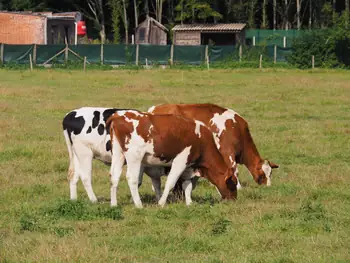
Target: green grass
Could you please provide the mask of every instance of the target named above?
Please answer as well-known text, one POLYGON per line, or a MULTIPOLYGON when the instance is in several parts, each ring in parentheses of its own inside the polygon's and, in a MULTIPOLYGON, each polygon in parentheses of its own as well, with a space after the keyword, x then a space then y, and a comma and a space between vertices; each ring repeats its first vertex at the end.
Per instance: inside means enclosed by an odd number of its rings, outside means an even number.
POLYGON ((350 74, 346 71, 321 70, 303 71, 282 69, 200 70, 182 70, 176 69, 89 71, 51 69, 30 71, 0 69, 0 261, 11 262, 192 262, 350 262, 350 254, 350 74), (184 201, 176 201, 171 198, 163 210, 156 205, 149 178, 145 177, 140 190, 145 209, 136 210, 130 200, 130 194, 124 177, 122 177, 118 194, 119 208, 109 208, 109 168, 94 160, 93 188, 100 200, 99 204, 90 204, 80 182, 78 202, 69 202, 69 190, 67 181, 68 155, 61 128, 62 117, 70 110, 84 106, 97 106, 146 109, 156 103, 199 103, 210 102, 234 109, 248 120, 254 140, 262 156, 280 165, 279 169, 273 173, 273 185, 269 188, 257 186, 244 167, 240 166, 240 178, 244 188, 238 195, 238 200, 234 202, 221 201, 214 187, 202 179, 193 194, 194 205, 186 208, 184 201))

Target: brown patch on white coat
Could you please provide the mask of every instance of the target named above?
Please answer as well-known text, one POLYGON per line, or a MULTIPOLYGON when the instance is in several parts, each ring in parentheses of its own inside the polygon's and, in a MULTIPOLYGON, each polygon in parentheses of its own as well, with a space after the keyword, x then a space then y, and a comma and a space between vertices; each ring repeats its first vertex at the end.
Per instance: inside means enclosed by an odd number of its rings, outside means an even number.
MULTIPOLYGON (((262 159, 256 147, 248 127, 248 124, 242 117, 232 110, 212 104, 163 104, 165 105, 152 106, 149 110, 150 113, 157 114, 171 114, 180 115, 185 117, 203 122, 213 133, 217 146, 227 165, 234 165, 237 163, 245 165, 256 182, 261 185, 261 184, 270 186, 272 169, 280 167, 279 166, 267 160, 262 159)), ((240 186, 238 180, 238 189, 240 186)))
MULTIPOLYGON (((199 169, 201 176, 205 177, 216 186, 223 199, 236 199, 237 193, 235 172, 236 166, 232 167, 227 165, 217 148, 211 131, 206 127, 194 121, 180 116, 168 115, 156 115, 134 111, 127 111, 121 116, 115 114, 110 117, 107 122, 107 127, 109 124, 112 144, 112 155, 111 180, 112 184, 111 191, 111 206, 117 205, 116 196, 116 190, 119 180, 123 163, 126 158, 127 165, 127 175, 130 191, 136 207, 142 207, 137 187, 141 164, 145 165, 172 166, 167 179, 163 195, 159 201, 160 206, 165 205, 169 192, 174 186, 178 179, 185 170, 190 167, 195 169, 199 169)), ((189 204, 188 200, 186 197, 186 203, 189 204)), ((186 183, 185 187, 191 185, 186 183)))

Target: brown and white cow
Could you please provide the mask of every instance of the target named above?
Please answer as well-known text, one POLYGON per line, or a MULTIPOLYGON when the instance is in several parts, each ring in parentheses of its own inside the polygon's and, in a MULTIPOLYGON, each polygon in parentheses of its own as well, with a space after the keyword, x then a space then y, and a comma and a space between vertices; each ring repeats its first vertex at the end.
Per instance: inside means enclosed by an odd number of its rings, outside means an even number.
MULTIPOLYGON (((165 104, 151 107, 148 112, 155 114, 174 114, 183 116, 192 119, 201 121, 211 130, 214 135, 217 146, 227 165, 233 166, 237 163, 245 165, 256 182, 259 184, 271 185, 271 179, 272 169, 277 168, 279 166, 267 160, 262 159, 255 145, 249 130, 247 122, 238 114, 232 110, 212 104, 165 104)), ((237 187, 240 188, 239 180, 237 187)))
MULTIPOLYGON (((200 171, 201 176, 205 177, 216 186, 223 199, 235 199, 237 196, 237 181, 235 175, 236 166, 231 167, 227 165, 217 148, 211 131, 200 122, 188 119, 181 116, 169 115, 157 115, 132 110, 124 112, 119 112, 114 114, 107 120, 107 124, 110 128, 110 132, 112 145, 111 188, 111 206, 117 205, 117 187, 121 174, 125 159, 127 163, 127 178, 132 197, 136 207, 141 208, 142 206, 138 190, 138 181, 141 164, 153 166, 171 166, 167 179, 163 194, 158 203, 159 205, 164 206, 170 191, 175 185, 180 176, 187 168, 191 167, 200 171)), ((186 187, 190 187, 190 182, 184 186, 185 195, 187 191, 186 187)))

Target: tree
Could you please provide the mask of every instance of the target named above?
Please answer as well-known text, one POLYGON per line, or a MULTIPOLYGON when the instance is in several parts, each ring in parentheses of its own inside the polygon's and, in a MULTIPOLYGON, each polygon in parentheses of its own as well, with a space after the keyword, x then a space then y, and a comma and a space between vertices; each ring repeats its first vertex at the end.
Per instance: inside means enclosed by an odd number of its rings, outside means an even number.
POLYGON ((128 24, 127 13, 127 9, 126 4, 127 6, 127 0, 122 0, 123 5, 124 17, 123 21, 125 32, 125 43, 127 44, 129 43, 128 38, 128 24))
POLYGON ((113 42, 117 44, 120 43, 120 26, 121 8, 122 10, 121 4, 121 0, 109 0, 109 6, 111 10, 112 29, 113 35, 113 42))
POLYGON ((268 24, 267 9, 267 0, 263 0, 262 7, 262 20, 261 27, 262 29, 266 29, 268 28, 268 24))
POLYGON ((180 22, 186 21, 190 19, 192 23, 194 23, 200 21, 206 22, 208 18, 212 17, 216 17, 217 19, 221 19, 222 15, 216 11, 212 9, 210 5, 207 3, 203 1, 191 0, 180 0, 179 4, 177 5, 175 9, 178 13, 178 14, 175 20, 178 21, 182 21, 180 22))
POLYGON ((138 9, 137 0, 132 1, 134 2, 134 9, 135 23, 135 29, 138 25, 138 9))
POLYGON ((156 20, 161 23, 162 18, 163 4, 164 0, 156 0, 156 20))
POLYGON ((99 31, 99 34, 101 39, 101 43, 104 43, 106 38, 105 27, 105 23, 104 6, 102 0, 86 0, 86 2, 82 3, 81 2, 76 0, 76 4, 75 5, 77 9, 83 13, 83 15, 94 23, 94 27, 99 31))
POLYGON ((256 8, 257 0, 249 0, 248 3, 247 10, 248 8, 248 19, 247 23, 249 28, 255 28, 255 20, 256 8))

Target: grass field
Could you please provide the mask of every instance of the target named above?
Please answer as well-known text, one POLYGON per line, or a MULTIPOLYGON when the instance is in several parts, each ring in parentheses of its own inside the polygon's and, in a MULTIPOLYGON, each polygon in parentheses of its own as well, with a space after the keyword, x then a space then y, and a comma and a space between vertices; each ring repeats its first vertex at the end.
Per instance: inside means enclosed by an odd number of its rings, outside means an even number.
POLYGON ((87 71, 42 70, 33 72, 0 70, 0 262, 6 262, 177 262, 350 262, 350 75, 348 71, 334 71, 248 70, 202 70, 87 71), (102 201, 95 205, 89 204, 85 191, 79 182, 79 202, 70 202, 67 179, 68 155, 62 132, 61 121, 67 111, 83 106, 98 106, 146 109, 152 105, 162 103, 197 103, 211 102, 234 109, 248 121, 253 137, 262 156, 281 165, 273 174, 272 188, 256 186, 245 167, 240 166, 240 178, 244 187, 235 202, 221 202, 214 187, 202 179, 193 194, 194 205, 186 207, 183 201, 172 201, 163 210, 156 205, 149 178, 145 177, 140 190, 145 208, 137 211, 130 200, 130 194, 124 176, 121 181, 118 196, 120 206, 115 209, 109 208, 109 168, 94 160, 93 188, 102 201))

